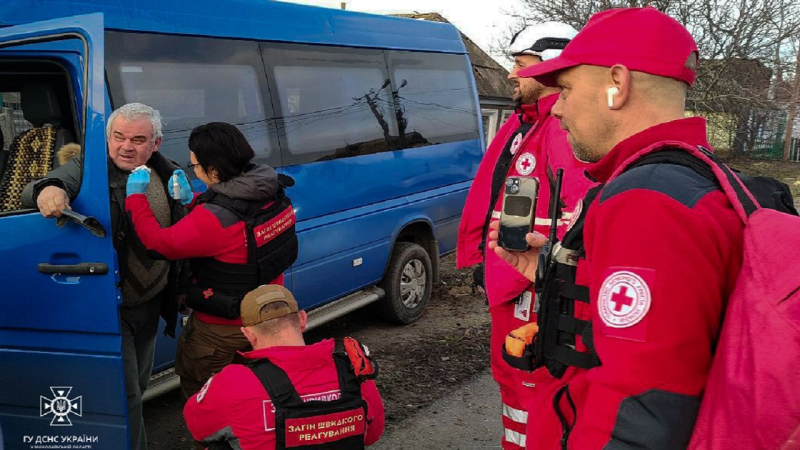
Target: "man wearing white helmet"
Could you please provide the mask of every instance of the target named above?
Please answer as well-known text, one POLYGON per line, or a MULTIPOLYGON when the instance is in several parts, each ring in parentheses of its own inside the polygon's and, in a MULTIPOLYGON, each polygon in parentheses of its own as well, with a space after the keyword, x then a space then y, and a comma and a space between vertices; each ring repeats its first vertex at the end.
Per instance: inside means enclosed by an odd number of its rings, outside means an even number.
POLYGON ((515 113, 503 125, 490 145, 479 167, 466 201, 459 230, 457 249, 457 267, 462 268, 484 263, 475 270, 475 284, 486 291, 492 322, 491 347, 491 363, 493 375, 499 385, 503 404, 503 449, 521 449, 525 447, 529 401, 538 385, 558 381, 542 370, 532 374, 512 368, 502 358, 502 344, 512 330, 537 320, 533 310, 533 284, 493 253, 485 250, 489 222, 499 219, 502 199, 501 190, 507 177, 516 176, 535 177, 540 184, 535 214, 535 230, 547 236, 551 222, 549 217, 551 190, 557 169, 565 170, 560 198, 562 215, 558 219, 557 234, 559 238, 565 233, 567 225, 591 183, 583 174, 584 164, 575 159, 564 132, 560 127, 558 120, 550 116, 550 110, 558 98, 559 89, 546 87, 531 78, 518 78, 517 71, 556 57, 577 32, 567 24, 549 22, 527 28, 518 34, 510 45, 510 53, 516 62, 508 78, 514 83, 515 113))

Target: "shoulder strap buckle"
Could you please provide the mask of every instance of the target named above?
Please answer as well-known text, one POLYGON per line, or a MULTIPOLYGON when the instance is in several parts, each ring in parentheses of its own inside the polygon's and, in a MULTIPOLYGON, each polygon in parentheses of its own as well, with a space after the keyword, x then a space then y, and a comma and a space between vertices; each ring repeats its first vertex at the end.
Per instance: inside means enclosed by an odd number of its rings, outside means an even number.
POLYGON ((562 264, 572 266, 577 266, 580 252, 575 250, 571 250, 563 247, 559 241, 554 246, 552 252, 552 256, 553 261, 562 264))

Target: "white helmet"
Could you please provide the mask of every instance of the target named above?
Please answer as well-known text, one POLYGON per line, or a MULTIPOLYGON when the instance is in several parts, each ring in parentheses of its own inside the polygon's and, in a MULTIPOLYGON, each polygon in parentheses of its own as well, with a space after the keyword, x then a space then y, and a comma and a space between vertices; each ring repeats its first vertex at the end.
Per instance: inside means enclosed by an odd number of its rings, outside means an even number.
POLYGON ((576 36, 578 32, 574 28, 567 24, 558 22, 544 22, 544 23, 533 25, 522 30, 512 39, 509 50, 511 56, 523 55, 524 54, 538 56, 544 61, 557 57, 569 41, 576 36))

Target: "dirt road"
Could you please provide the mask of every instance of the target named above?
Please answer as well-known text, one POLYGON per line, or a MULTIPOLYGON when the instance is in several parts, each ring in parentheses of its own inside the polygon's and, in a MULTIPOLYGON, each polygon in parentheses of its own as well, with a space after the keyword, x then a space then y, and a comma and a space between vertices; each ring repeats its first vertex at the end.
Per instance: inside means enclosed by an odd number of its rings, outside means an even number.
MULTIPOLYGON (((471 288, 471 271, 455 271, 454 258, 450 256, 442 260, 442 284, 435 286, 431 301, 424 315, 417 323, 407 326, 397 326, 384 323, 372 316, 369 310, 357 311, 314 330, 306 335, 307 342, 314 342, 329 337, 353 336, 367 345, 380 364, 381 373, 377 382, 386 406, 388 435, 404 421, 418 411, 463 387, 469 391, 478 378, 483 377, 485 381, 479 386, 485 386, 489 362, 489 317, 484 300, 473 295, 471 288)), ((182 417, 182 402, 177 391, 168 394, 145 404, 145 418, 150 450, 194 449, 182 417)), ((470 408, 469 402, 465 402, 463 408, 470 408)), ((473 430, 478 434, 485 436, 483 431, 473 430)))

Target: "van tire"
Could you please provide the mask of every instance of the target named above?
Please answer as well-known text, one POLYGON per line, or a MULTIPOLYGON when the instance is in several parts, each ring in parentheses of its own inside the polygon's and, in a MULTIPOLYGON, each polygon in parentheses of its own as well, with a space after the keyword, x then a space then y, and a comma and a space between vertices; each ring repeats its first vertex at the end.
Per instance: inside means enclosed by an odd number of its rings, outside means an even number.
POLYGON ((375 311, 381 316, 388 321, 400 324, 409 324, 419 320, 430 299, 433 281, 433 271, 430 257, 424 248, 414 243, 402 242, 396 242, 384 277, 377 285, 385 291, 385 297, 375 304, 375 311))

